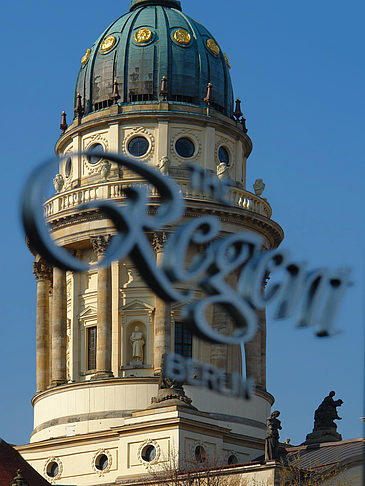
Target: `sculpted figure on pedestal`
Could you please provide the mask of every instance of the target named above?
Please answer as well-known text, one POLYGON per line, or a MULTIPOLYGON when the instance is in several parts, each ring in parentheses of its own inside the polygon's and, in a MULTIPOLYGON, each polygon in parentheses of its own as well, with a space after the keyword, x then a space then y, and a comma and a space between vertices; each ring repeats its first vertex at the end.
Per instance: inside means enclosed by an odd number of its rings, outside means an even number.
POLYGON ((343 420, 339 416, 337 410, 344 402, 340 399, 334 401, 335 391, 331 391, 328 396, 324 398, 324 399, 315 412, 314 417, 314 425, 313 432, 307 435, 305 444, 310 444, 323 442, 340 441, 342 440, 342 436, 337 432, 337 425, 334 420, 343 420))
POLYGON ((265 461, 277 460, 279 455, 279 432, 282 428, 281 425, 281 421, 276 418, 280 415, 280 411, 274 411, 267 420, 266 425, 267 425, 265 443, 265 461))

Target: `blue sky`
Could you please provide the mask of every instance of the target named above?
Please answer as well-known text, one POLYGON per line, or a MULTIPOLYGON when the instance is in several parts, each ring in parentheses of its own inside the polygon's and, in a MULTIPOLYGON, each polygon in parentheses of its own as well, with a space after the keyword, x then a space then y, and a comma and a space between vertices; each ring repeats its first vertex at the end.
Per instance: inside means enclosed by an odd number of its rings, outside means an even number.
MULTIPOLYGON (((248 184, 250 190, 256 178, 262 177, 266 184, 265 194, 273 208, 273 218, 285 229, 284 247, 290 250, 295 260, 307 260, 311 268, 351 266, 354 285, 347 292, 338 316, 337 327, 341 332, 330 339, 317 339, 311 330, 297 330, 293 321, 276 322, 268 320, 268 389, 276 398, 275 408, 280 410, 283 424, 282 439, 291 438, 293 443, 301 443, 312 429, 314 410, 332 388, 344 402, 340 412, 339 431, 345 439, 362 435, 360 418, 363 414, 364 296, 364 259, 363 184, 365 179, 363 137, 365 108, 364 103, 363 23, 365 4, 359 0, 344 3, 337 0, 308 0, 304 2, 289 0, 259 0, 253 1, 182 0, 184 11, 211 30, 230 59, 235 95, 241 98, 254 148, 248 164, 248 184)), ((59 134, 60 112, 65 109, 71 120, 73 92, 81 57, 108 24, 128 10, 129 0, 105 3, 89 0, 55 2, 40 0, 36 3, 20 0, 3 4, 1 17, 2 62, 0 119, 2 146, 1 172, 3 183, 0 193, 3 229, 0 241, 2 255, 0 357, 2 387, 0 436, 12 443, 27 443, 32 429, 32 408, 30 401, 35 389, 35 282, 32 272, 32 257, 25 245, 19 218, 19 201, 24 180, 35 165, 51 155, 59 134)))

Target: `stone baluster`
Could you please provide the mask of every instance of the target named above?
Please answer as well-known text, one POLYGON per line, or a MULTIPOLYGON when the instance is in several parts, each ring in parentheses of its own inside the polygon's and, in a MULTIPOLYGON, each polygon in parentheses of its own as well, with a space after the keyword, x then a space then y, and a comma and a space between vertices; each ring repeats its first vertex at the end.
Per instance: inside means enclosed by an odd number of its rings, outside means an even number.
POLYGON ((66 340, 67 318, 66 276, 66 272, 54 266, 53 271, 53 286, 52 309, 52 321, 51 332, 52 348, 51 346, 52 360, 51 385, 55 386, 63 384, 67 382, 66 373, 66 340))
POLYGON ((51 269, 47 262, 40 260, 33 263, 33 272, 37 281, 37 307, 36 320, 37 324, 36 331, 36 344, 37 348, 36 353, 36 371, 37 393, 45 390, 49 384, 49 335, 50 331, 49 327, 50 323, 49 308, 49 292, 52 275, 51 269))
MULTIPOLYGON (((97 370, 96 377, 108 377, 113 376, 111 369, 111 359, 112 337, 111 332, 112 328, 111 319, 111 268, 110 267, 102 267, 98 269, 97 288, 97 336, 96 343, 97 347, 96 356, 96 364, 97 370)), ((105 236, 92 237, 91 240, 94 252, 97 254, 99 263, 103 259, 111 238, 110 234, 105 236)))
MULTIPOLYGON (((156 296, 156 304, 154 324, 154 375, 161 374, 163 355, 171 351, 171 310, 170 305, 166 304, 163 300, 156 296)), ((155 232, 153 236, 153 247, 156 254, 156 261, 158 266, 161 263, 163 255, 163 247, 166 240, 166 234, 163 232, 155 232)))

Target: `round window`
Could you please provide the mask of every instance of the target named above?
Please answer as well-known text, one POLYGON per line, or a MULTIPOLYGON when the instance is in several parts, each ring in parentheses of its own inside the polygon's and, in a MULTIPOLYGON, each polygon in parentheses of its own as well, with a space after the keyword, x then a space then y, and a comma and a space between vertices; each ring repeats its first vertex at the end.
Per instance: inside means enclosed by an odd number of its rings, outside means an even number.
POLYGON ((102 158, 101 156, 93 156, 92 154, 96 152, 104 152, 104 147, 100 144, 98 143, 93 145, 86 151, 91 155, 87 155, 87 159, 89 163, 94 164, 98 163, 102 158))
POLYGON ((142 455, 141 453, 142 459, 146 462, 152 462, 156 457, 157 452, 155 447, 152 445, 147 445, 142 451, 142 455))
POLYGON ((68 157, 65 164, 65 172, 66 178, 70 177, 72 169, 72 162, 71 157, 68 157))
POLYGON ((107 468, 109 464, 109 460, 107 456, 108 455, 102 454, 100 456, 99 455, 95 461, 95 466, 99 471, 103 471, 107 468))
POLYGON ((195 458, 197 462, 201 463, 205 462, 206 458, 206 453, 204 447, 200 446, 197 446, 195 449, 195 458))
POLYGON ((238 464, 238 459, 236 455, 232 454, 228 457, 228 465, 231 465, 238 464))
POLYGON ((54 462, 50 462, 47 467, 47 475, 51 478, 55 478, 59 473, 59 465, 58 463, 53 461, 54 462))
POLYGON ((220 163, 223 163, 227 165, 228 167, 229 163, 229 154, 227 150, 223 147, 220 147, 218 151, 218 156, 220 163))
POLYGON ((193 142, 189 139, 184 137, 185 138, 181 138, 176 142, 175 147, 176 151, 178 155, 184 158, 190 158, 194 155, 195 151, 195 146, 193 142))
POLYGON ((148 140, 144 137, 135 137, 130 141, 128 145, 128 149, 129 153, 135 157, 140 157, 146 154, 149 148, 149 144, 148 140))

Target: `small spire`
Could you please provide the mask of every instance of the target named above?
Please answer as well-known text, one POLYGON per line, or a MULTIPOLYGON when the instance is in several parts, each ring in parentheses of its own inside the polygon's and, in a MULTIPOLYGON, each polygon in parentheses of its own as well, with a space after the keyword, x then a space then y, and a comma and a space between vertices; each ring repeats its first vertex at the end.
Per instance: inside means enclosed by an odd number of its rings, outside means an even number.
POLYGON ((112 97, 114 104, 118 104, 117 103, 120 98, 120 94, 119 93, 117 80, 115 78, 113 85, 113 92, 112 97))
POLYGON ((162 97, 162 101, 167 101, 168 92, 167 83, 167 79, 164 75, 162 78, 161 85, 160 96, 162 97))
POLYGON ((235 106, 235 112, 234 110, 233 115, 236 119, 238 121, 243 115, 241 108, 241 100, 238 98, 237 98, 235 106))
POLYGON ((84 113, 84 110, 82 104, 82 97, 80 93, 78 93, 77 96, 76 106, 74 111, 78 118, 81 119, 84 113))
POLYGON ((67 131, 68 125, 66 120, 66 116, 67 116, 65 111, 63 111, 61 115, 61 121, 60 128, 62 131, 62 133, 65 133, 66 129, 67 131))
POLYGON ((207 95, 205 99, 204 97, 204 101, 208 104, 206 105, 211 106, 213 99, 212 93, 213 87, 212 83, 208 83, 207 90, 207 95))

